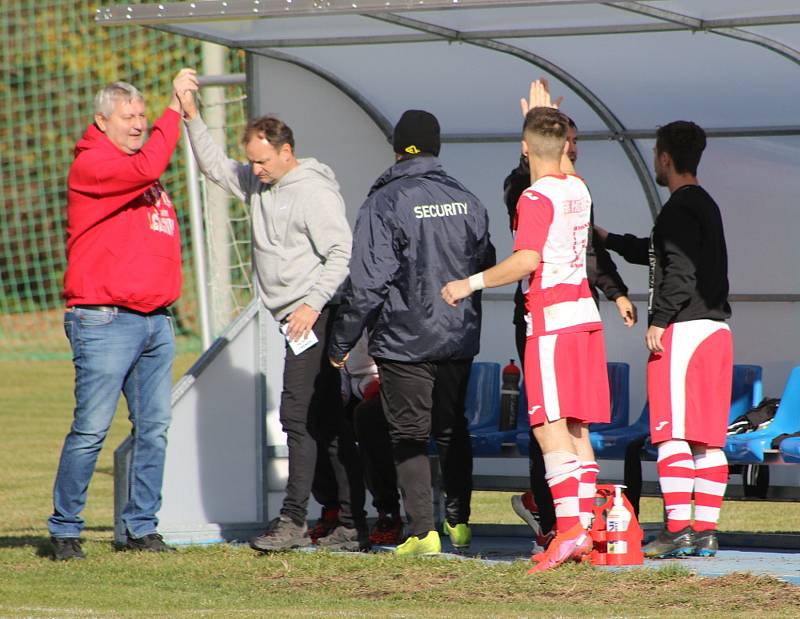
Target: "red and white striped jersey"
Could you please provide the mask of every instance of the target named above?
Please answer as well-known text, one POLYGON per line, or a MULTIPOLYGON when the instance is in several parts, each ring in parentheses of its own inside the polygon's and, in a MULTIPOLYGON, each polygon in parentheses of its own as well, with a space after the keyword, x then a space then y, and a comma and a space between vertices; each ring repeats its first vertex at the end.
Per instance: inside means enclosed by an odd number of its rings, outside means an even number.
POLYGON ((602 329, 599 312, 591 294, 586 273, 586 249, 590 225, 591 198, 587 187, 579 177, 572 175, 548 175, 539 179, 521 195, 517 207, 514 250, 534 250, 541 256, 540 266, 531 274, 526 295, 528 336, 602 329))

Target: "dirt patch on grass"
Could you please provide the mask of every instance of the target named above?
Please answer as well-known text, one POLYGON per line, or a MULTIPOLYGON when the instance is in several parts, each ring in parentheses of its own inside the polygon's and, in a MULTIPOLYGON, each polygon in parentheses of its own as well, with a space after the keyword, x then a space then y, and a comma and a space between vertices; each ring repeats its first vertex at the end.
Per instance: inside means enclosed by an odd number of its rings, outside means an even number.
POLYGON ((274 567, 258 575, 258 580, 278 588, 287 596, 301 598, 311 595, 370 602, 405 603, 412 605, 475 605, 479 607, 506 609, 534 604, 537 608, 566 613, 559 605, 568 599, 570 608, 617 613, 630 608, 638 615, 680 614, 690 612, 712 614, 724 611, 745 614, 782 614, 800 606, 800 589, 771 577, 737 574, 716 578, 698 577, 682 566, 668 566, 659 570, 636 570, 617 572, 598 570, 586 565, 566 565, 559 569, 534 576, 527 575, 527 562, 511 564, 486 564, 474 561, 430 560, 399 560, 390 556, 366 556, 339 560, 295 562, 291 557, 275 561, 274 567))

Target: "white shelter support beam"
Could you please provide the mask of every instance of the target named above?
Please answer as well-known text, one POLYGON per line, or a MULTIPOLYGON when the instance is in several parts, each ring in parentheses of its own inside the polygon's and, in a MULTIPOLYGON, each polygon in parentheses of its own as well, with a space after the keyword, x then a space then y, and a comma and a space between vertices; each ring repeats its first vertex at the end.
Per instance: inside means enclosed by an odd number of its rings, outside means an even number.
MULTIPOLYGON (((652 219, 656 218, 661 206, 659 194, 646 162, 635 143, 624 136, 625 127, 606 104, 581 82, 565 70, 539 55, 506 43, 489 39, 481 40, 467 40, 465 43, 511 55, 543 69, 558 79, 579 96, 600 118, 611 131, 620 135, 620 145, 631 164, 644 192, 652 219)), ((375 19, 438 35, 447 40, 458 40, 459 32, 417 20, 389 13, 370 15, 375 19)))
POLYGON ((202 203, 199 186, 199 170, 188 138, 184 132, 183 138, 185 163, 189 204, 190 226, 193 251, 193 263, 195 274, 198 309, 200 324, 201 339, 203 350, 208 350, 212 342, 211 314, 209 297, 204 236, 202 203))
MULTIPOLYGON (((216 337, 230 321, 233 309, 230 256, 232 242, 229 227, 229 217, 230 197, 226 191, 214 183, 204 183, 207 224, 205 229, 209 258, 209 285, 212 293, 210 297, 211 321, 212 334, 216 337)), ((213 140, 224 149, 226 145, 226 113, 225 90, 221 85, 211 85, 203 84, 202 89, 202 100, 204 118, 213 140)), ((202 42, 203 72, 207 75, 221 75, 225 73, 227 48, 211 42, 202 42)))

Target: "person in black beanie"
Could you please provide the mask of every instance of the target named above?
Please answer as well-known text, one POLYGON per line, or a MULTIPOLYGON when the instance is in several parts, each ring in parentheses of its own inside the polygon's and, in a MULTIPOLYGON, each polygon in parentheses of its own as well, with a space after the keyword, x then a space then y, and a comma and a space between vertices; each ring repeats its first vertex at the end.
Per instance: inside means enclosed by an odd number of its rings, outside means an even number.
POLYGON ((440 150, 440 128, 436 117, 424 110, 407 110, 394 128, 393 145, 397 160, 374 184, 360 210, 355 229, 350 275, 343 288, 343 300, 334 326, 329 352, 332 365, 341 367, 366 327, 369 334, 369 353, 377 363, 381 386, 381 401, 388 423, 398 482, 403 496, 408 525, 408 539, 396 549, 399 555, 437 554, 441 549, 439 534, 434 528, 430 470, 427 454, 428 438, 434 438, 441 463, 446 502, 445 531, 454 547, 468 547, 472 536, 469 526, 472 474, 472 456, 464 409, 466 390, 473 357, 478 353, 481 322, 480 293, 453 309, 438 294, 445 282, 495 265, 495 251, 489 237, 488 213, 477 197, 444 171, 437 157, 440 150))
POLYGON ((440 133, 440 128, 437 118, 431 113, 421 110, 407 110, 403 114, 394 129, 393 136, 393 148, 399 159, 422 154, 432 155, 438 157, 441 148, 440 133))

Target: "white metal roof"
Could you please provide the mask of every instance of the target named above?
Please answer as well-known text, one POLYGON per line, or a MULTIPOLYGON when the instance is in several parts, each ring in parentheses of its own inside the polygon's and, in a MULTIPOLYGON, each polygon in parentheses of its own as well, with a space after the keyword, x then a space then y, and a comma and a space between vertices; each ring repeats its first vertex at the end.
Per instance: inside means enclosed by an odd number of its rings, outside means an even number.
POLYGON ((617 139, 643 185, 652 213, 658 207, 658 196, 635 138, 650 138, 658 125, 678 117, 694 119, 712 135, 737 136, 800 135, 800 6, 797 0, 721 0, 613 2, 570 0, 197 0, 112 6, 97 9, 96 21, 102 25, 141 24, 293 62, 320 74, 346 92, 387 132, 409 103, 437 111, 447 141, 501 141, 518 139, 518 116, 511 110, 525 84, 533 77, 549 73, 553 91, 565 94, 565 106, 581 128, 582 139, 617 139))

